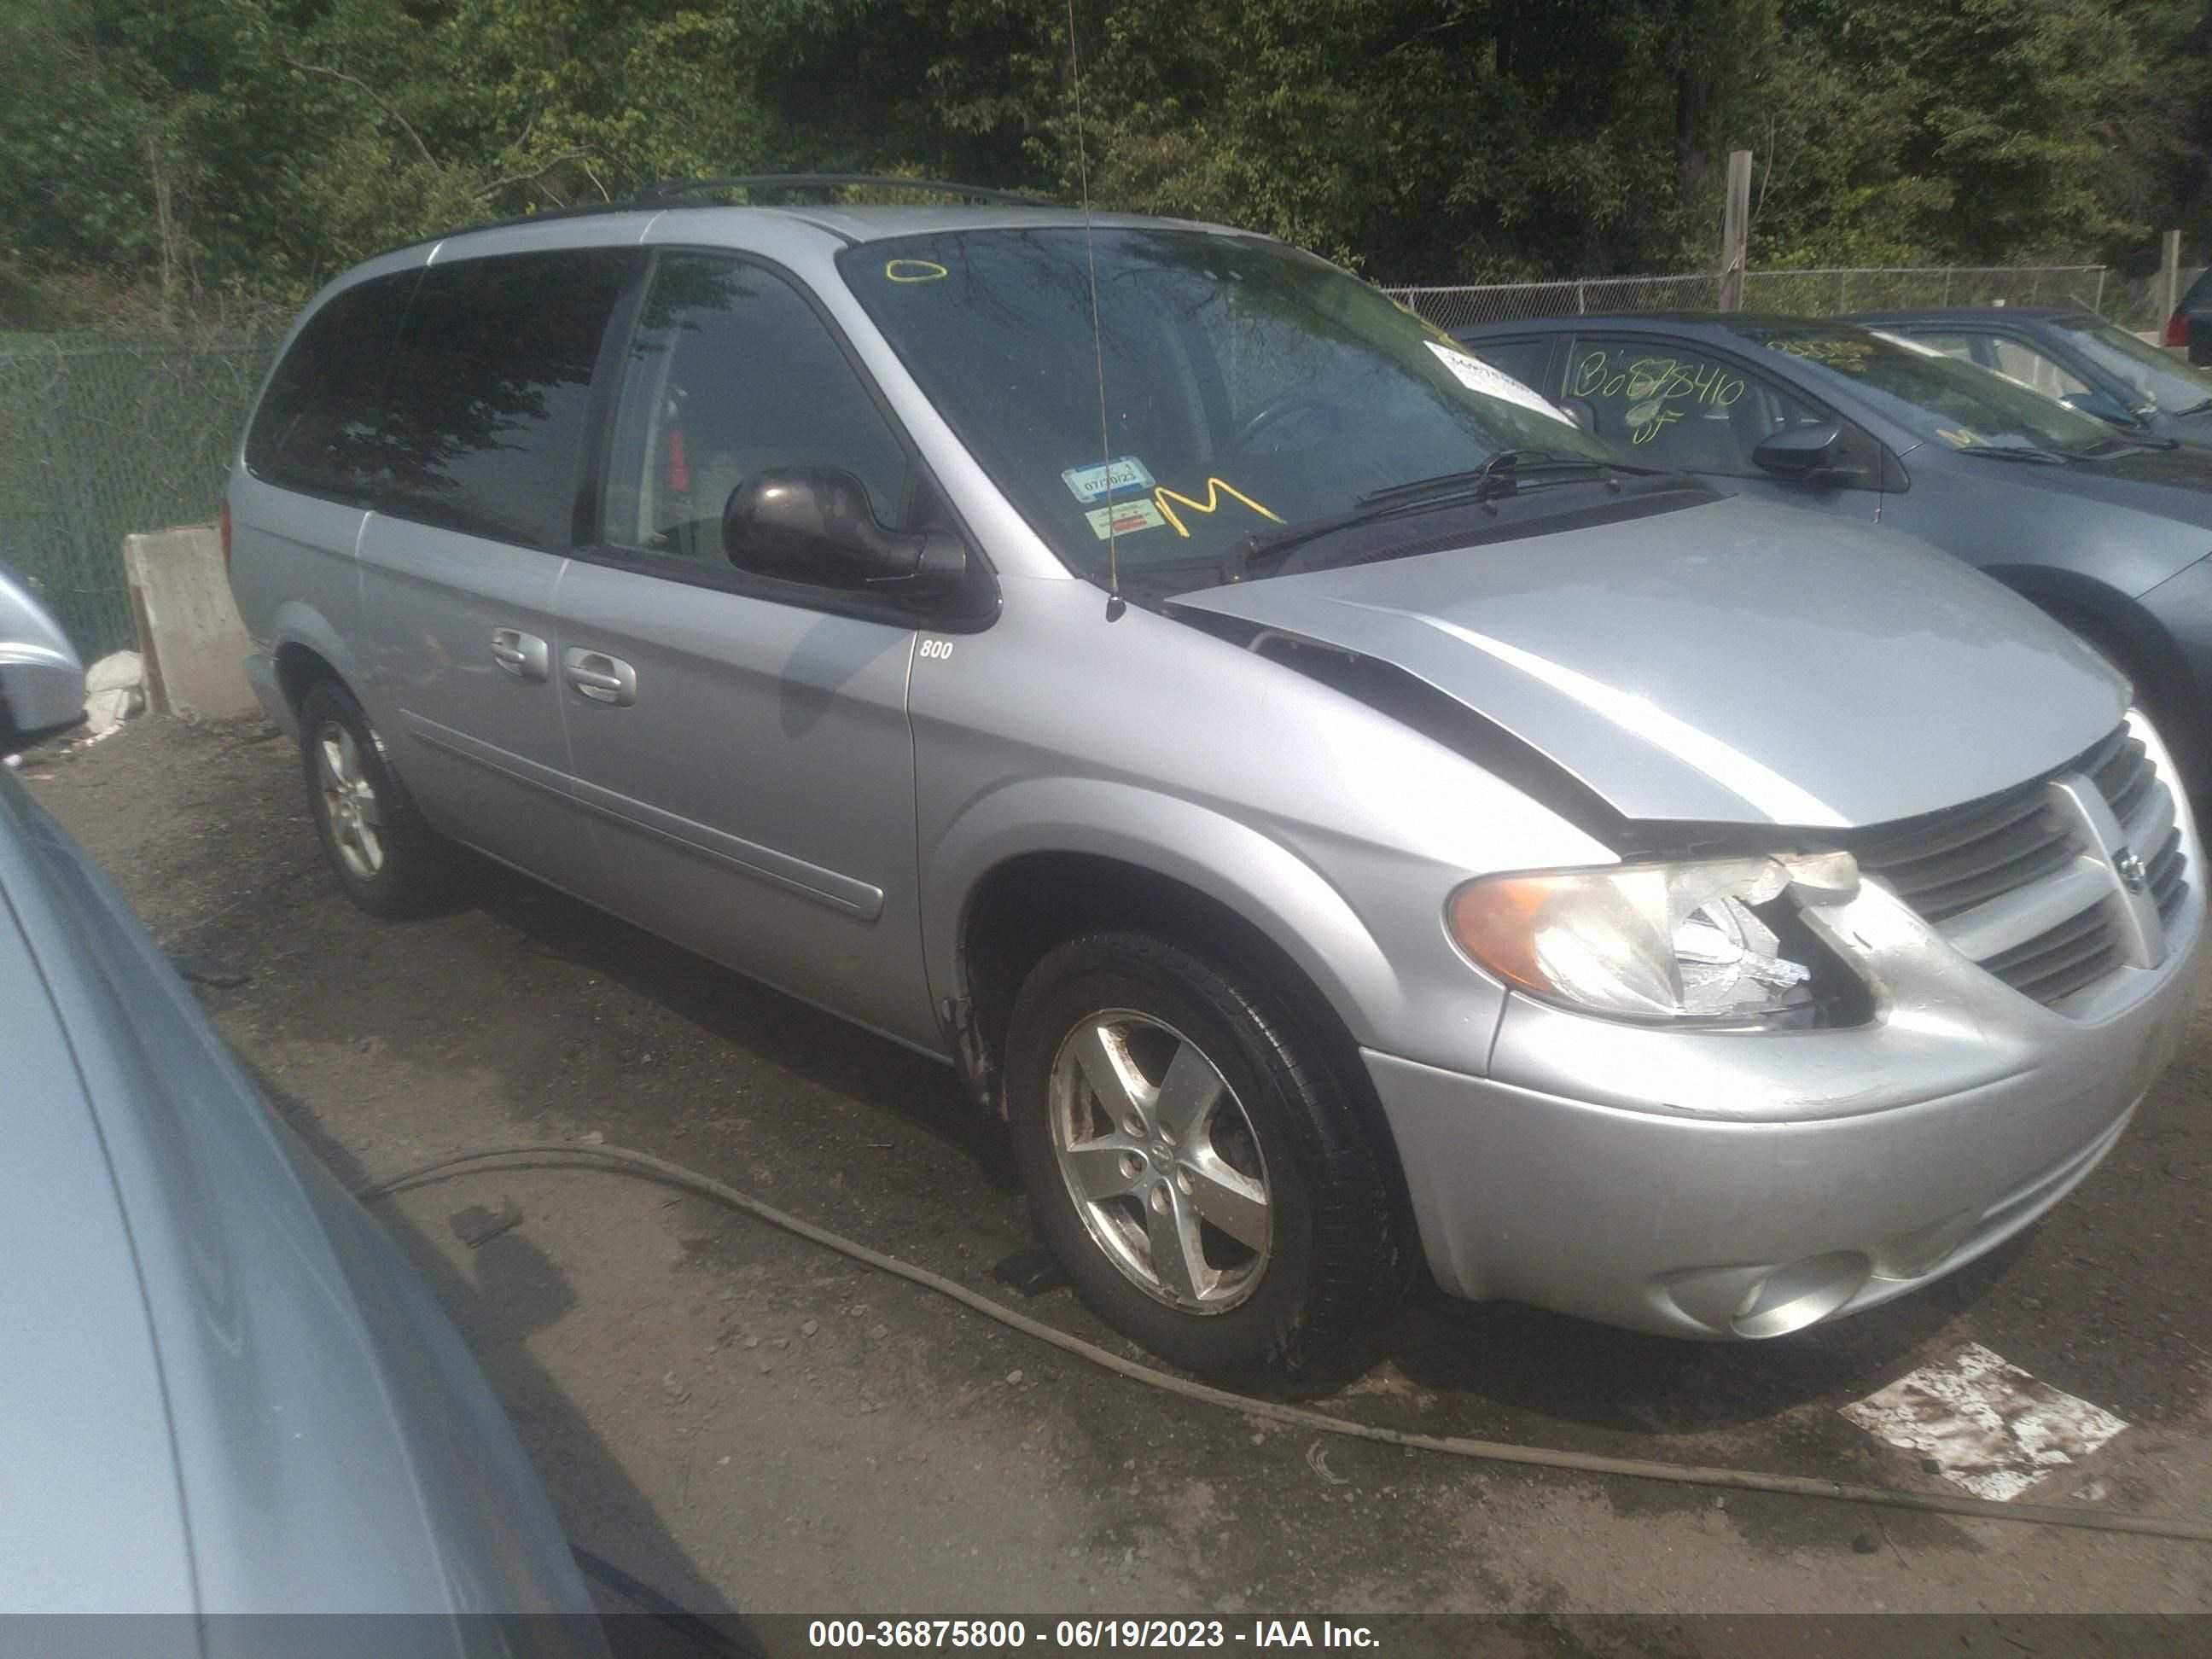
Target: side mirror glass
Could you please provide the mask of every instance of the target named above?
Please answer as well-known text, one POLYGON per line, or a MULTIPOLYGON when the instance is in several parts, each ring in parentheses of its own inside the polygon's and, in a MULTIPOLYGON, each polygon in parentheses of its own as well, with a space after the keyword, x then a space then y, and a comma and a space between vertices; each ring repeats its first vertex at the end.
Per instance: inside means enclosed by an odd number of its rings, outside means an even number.
POLYGON ((86 690, 83 666, 58 623, 19 579, 0 567, 0 754, 15 752, 35 741, 79 724, 85 714, 86 690))
POLYGON ((724 553, 732 565, 757 574, 843 590, 875 592, 910 601, 939 598, 957 586, 967 571, 966 552, 957 538, 941 532, 909 532, 887 529, 876 520, 865 486, 851 473, 835 468, 795 467, 766 470, 744 481, 729 496, 722 517, 724 553))
POLYGON ((1852 474, 1842 465, 1843 436, 1840 428, 1832 422, 1793 426, 1770 435, 1757 445, 1751 458, 1757 466, 1778 477, 1813 483, 1837 482, 1852 474))

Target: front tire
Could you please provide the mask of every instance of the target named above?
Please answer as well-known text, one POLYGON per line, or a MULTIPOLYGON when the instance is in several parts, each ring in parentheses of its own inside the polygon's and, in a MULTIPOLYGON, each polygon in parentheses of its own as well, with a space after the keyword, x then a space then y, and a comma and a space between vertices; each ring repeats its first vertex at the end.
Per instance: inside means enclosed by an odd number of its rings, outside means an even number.
POLYGON ((1353 1360, 1404 1283, 1404 1253, 1377 1148, 1354 1106, 1351 1081, 1266 978, 1147 932, 1112 928, 1082 934, 1048 952, 1024 981, 1010 1020, 1006 1079, 1010 1128, 1036 1226, 1092 1310, 1115 1328, 1188 1370, 1224 1380, 1293 1382, 1340 1372, 1353 1360))
POLYGON ((381 744, 360 704, 343 685, 326 679, 311 687, 299 708, 301 759, 310 810, 327 858, 348 896, 364 910, 386 919, 418 916, 435 909, 447 895, 451 873, 449 848, 422 818, 384 760, 381 744))

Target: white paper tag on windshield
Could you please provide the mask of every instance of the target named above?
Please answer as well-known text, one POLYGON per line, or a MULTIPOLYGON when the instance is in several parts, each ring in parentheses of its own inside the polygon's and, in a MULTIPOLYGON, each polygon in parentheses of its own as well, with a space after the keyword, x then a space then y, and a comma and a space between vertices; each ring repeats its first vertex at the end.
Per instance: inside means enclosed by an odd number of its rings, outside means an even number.
POLYGON ((1166 523, 1158 507, 1149 499, 1139 499, 1091 509, 1085 515, 1099 540, 1128 535, 1146 529, 1162 526, 1166 523))
POLYGON ((1565 413, 1532 389, 1469 353, 1435 342, 1427 342, 1428 348, 1462 386, 1472 391, 1516 404, 1571 426, 1573 422, 1565 413))

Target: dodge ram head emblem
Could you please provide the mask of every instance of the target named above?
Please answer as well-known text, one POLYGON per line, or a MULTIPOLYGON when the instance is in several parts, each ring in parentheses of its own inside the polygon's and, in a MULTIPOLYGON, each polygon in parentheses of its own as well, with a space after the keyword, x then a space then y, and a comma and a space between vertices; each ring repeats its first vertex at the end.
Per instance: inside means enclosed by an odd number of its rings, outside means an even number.
POLYGON ((2146 890, 2148 884, 2148 872, 2140 857, 2130 849, 2124 847, 2118 852, 2113 860, 2113 866, 2129 893, 2141 893, 2146 890))

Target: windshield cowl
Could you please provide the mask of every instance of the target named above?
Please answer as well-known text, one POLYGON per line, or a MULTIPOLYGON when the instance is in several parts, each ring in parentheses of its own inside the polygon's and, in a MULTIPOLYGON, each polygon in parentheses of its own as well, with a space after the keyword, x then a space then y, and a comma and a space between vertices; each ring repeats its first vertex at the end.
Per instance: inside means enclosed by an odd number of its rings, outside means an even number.
POLYGON ((1141 602, 1214 586, 1235 586, 1460 550, 1499 545, 1609 524, 1624 523, 1710 504, 1722 497, 1712 487, 1686 473, 1619 477, 1610 485, 1600 477, 1570 477, 1560 483, 1477 501, 1466 495, 1417 502, 1405 510, 1334 525, 1285 550, 1282 556, 1240 565, 1237 558, 1122 565, 1121 584, 1141 602))

